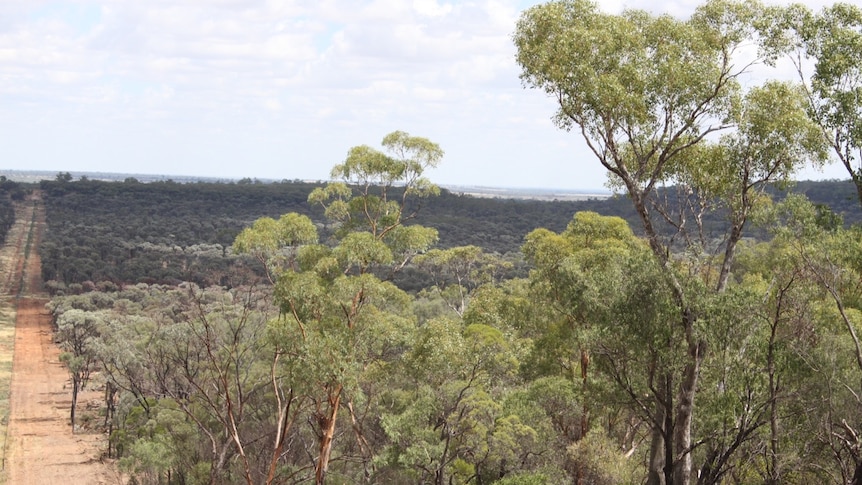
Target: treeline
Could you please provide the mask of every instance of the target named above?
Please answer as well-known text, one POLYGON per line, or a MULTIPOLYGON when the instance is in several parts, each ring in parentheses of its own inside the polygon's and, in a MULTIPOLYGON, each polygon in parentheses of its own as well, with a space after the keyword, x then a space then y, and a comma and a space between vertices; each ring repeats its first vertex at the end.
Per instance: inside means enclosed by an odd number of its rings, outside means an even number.
POLYGON ((139 282, 157 282, 174 283, 190 281, 202 284, 229 283, 235 261, 227 255, 227 249, 242 228, 258 217, 292 211, 308 212, 307 197, 310 187, 299 184, 250 185, 220 184, 181 184, 169 182, 139 183, 132 179, 122 183, 94 181, 42 181, 40 185, 45 203, 48 230, 40 251, 43 268, 43 279, 63 285, 79 285, 86 281, 139 282))
POLYGON ((27 196, 31 189, 18 183, 9 180, 4 176, 0 176, 0 241, 5 241, 8 233, 15 222, 15 214, 14 203, 18 201, 23 201, 27 196))
MULTIPOLYGON (((249 268, 232 257, 229 247, 240 230, 259 217, 276 217, 283 213, 294 212, 310 216, 326 236, 328 229, 322 210, 306 200, 316 185, 300 182, 260 184, 197 183, 181 184, 170 182, 138 183, 132 179, 122 183, 87 180, 79 181, 44 181, 40 184, 47 210, 48 233, 40 249, 44 280, 53 282, 52 287, 79 285, 87 281, 110 281, 116 283, 176 283, 186 281, 206 286, 212 284, 233 285, 248 277, 249 268)), ((541 227, 556 231, 563 230, 575 212, 586 211, 621 217, 637 228, 637 216, 625 196, 583 201, 551 201, 484 198, 459 195, 443 190, 438 198, 426 199, 413 222, 438 229, 440 248, 474 245, 493 253, 517 255, 526 233, 541 227)), ((854 202, 854 186, 849 182, 799 182, 793 190, 807 195, 813 201, 830 207, 848 223, 860 222, 862 213, 854 202)), ((718 210, 705 214, 704 225, 710 237, 719 237, 727 228, 726 213, 718 210)), ((11 208, 0 220, 11 225, 11 208)), ((402 284, 412 289, 420 287, 401 277, 402 284)), ((775 190, 775 198, 780 199, 785 193, 775 190)))
MULTIPOLYGON (((168 182, 140 183, 129 181, 122 183, 85 180, 81 181, 43 181, 40 185, 47 209, 48 234, 41 248, 44 280, 67 286, 93 281, 164 283, 193 282, 203 285, 227 284, 245 270, 231 255, 229 247, 240 230, 259 217, 275 217, 288 211, 311 216, 325 236, 331 233, 320 208, 308 203, 308 196, 317 185, 300 182, 261 184, 206 183, 180 184, 168 182)), ((439 247, 475 245, 500 254, 517 253, 525 234, 538 227, 563 228, 575 210, 599 207, 610 213, 625 212, 625 201, 546 202, 529 200, 507 200, 461 196, 444 190, 438 198, 424 201, 417 217, 410 222, 434 227, 439 230, 439 247)), ((398 187, 392 191, 398 197, 398 187)))

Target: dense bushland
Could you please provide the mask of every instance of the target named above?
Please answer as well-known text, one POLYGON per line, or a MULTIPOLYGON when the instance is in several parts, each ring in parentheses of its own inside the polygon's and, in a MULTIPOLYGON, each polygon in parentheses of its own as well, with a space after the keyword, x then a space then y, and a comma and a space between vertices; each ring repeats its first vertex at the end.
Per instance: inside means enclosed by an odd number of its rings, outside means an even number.
MULTIPOLYGON (((100 281, 119 283, 173 283, 187 281, 206 286, 213 284, 238 284, 249 277, 247 268, 232 257, 229 247, 241 229, 260 217, 276 217, 287 212, 306 214, 317 223, 324 235, 328 234, 323 213, 307 202, 308 195, 317 186, 300 182, 262 184, 197 183, 193 184, 85 181, 44 181, 40 184, 47 209, 48 232, 40 249, 44 281, 53 281, 51 288, 100 281)), ((515 262, 524 236, 536 228, 562 231, 575 212, 586 211, 622 217, 635 226, 635 213, 624 196, 584 201, 551 201, 481 198, 457 195, 442 189, 440 196, 425 201, 414 222, 438 229, 440 248, 474 245, 493 253, 509 254, 515 262)), ((793 190, 831 208, 849 223, 859 221, 862 214, 854 200, 854 190, 851 182, 800 182, 793 190)), ((706 215, 705 228, 715 239, 722 234, 728 223, 722 212, 706 215)), ((411 270, 411 278, 401 277, 399 283, 412 290, 421 288, 408 280, 426 277, 411 270)), ((9 205, 0 219, 0 229, 12 223, 12 213, 9 205)), ((773 191, 778 200, 785 192, 773 191)))
MULTIPOLYGON (((646 243, 621 218, 578 211, 561 230, 535 229, 525 236, 521 251, 531 270, 527 277, 506 278, 511 261, 473 245, 431 249, 440 236, 436 228, 415 224, 413 207, 430 208, 436 188, 422 183, 395 188, 359 158, 341 164, 344 180, 354 180, 360 171, 374 180, 365 185, 334 183, 315 188, 306 199, 321 206, 322 223, 295 212, 248 223, 220 253, 240 255, 259 272, 233 285, 84 283, 55 296, 49 305, 72 382, 72 420, 79 426, 106 430, 110 436, 107 453, 140 483, 570 483, 637 483, 649 471, 652 418, 649 396, 657 388, 656 366, 681 366, 686 351, 666 344, 683 336, 674 326, 674 291, 646 243), (76 393, 89 385, 105 389, 104 415, 77 410, 76 393), (390 276, 423 275, 413 296, 389 282, 390 276)), ((841 326, 853 324, 859 303, 858 229, 847 229, 803 198, 794 195, 759 215, 760 230, 771 235, 768 242, 742 242, 726 292, 710 294, 704 284, 717 277, 718 263, 707 255, 675 259, 676 273, 698 292, 699 334, 712 350, 703 363, 695 434, 704 445, 691 452, 693 461, 715 479, 747 484, 771 473, 792 480, 838 483, 855 470, 853 435, 843 425, 859 416, 847 381, 854 378, 853 339, 841 326)), ((75 182, 65 182, 64 193, 74 193, 75 182)))
POLYGON ((0 241, 5 241, 7 233, 15 222, 15 217, 14 202, 24 200, 27 194, 28 190, 17 183, 7 180, 4 176, 0 176, 0 241))
MULTIPOLYGON (((77 243, 70 229, 46 254, 94 261, 102 250, 112 266, 143 264, 113 281, 81 284, 82 294, 58 296, 49 304, 72 382, 72 420, 93 421, 93 415, 76 415, 76 395, 83 386, 103 385, 111 454, 140 483, 292 483, 577 484, 862 483, 862 340, 862 228, 844 225, 851 217, 849 197, 840 194, 834 210, 797 194, 778 193, 803 166, 836 158, 848 169, 850 184, 835 184, 830 198, 848 186, 862 204, 859 66, 852 59, 862 59, 862 9, 840 4, 814 14, 801 7, 768 7, 755 2, 709 1, 686 20, 629 10, 609 15, 587 0, 560 0, 534 6, 521 15, 514 37, 523 84, 543 91, 556 103, 555 124, 578 135, 622 196, 608 202, 626 219, 586 210, 589 206, 451 198, 422 175, 444 157, 439 145, 398 131, 384 137, 381 148, 354 146, 332 172, 332 181, 294 199, 310 206, 246 216, 242 230, 193 222, 191 210, 172 220, 171 195, 129 214, 146 229, 115 237, 125 252, 77 243), (751 86, 751 65, 769 66, 783 56, 812 61, 813 70, 799 68, 800 84, 770 80, 751 86), (253 274, 231 265, 205 272, 204 258, 192 259, 202 233, 220 233, 227 239, 204 240, 212 258, 240 258, 253 274), (174 285, 126 284, 133 274, 156 280, 191 280, 174 285), (733 53, 754 48, 753 59, 741 67, 733 53), (137 256, 149 251, 175 254, 142 261, 137 256), (416 286, 409 292, 393 283, 406 276, 416 286), (513 277, 511 270, 519 261, 528 270, 513 277)), ((42 185, 54 208, 76 188, 67 176, 42 185)), ((804 184, 799 190, 814 196, 822 185, 804 184)), ((94 225, 109 233, 110 215, 94 225)), ((68 267, 55 256, 54 276, 68 267)), ((102 268, 82 271, 96 280, 102 268)), ((86 212, 87 197, 72 206, 86 212)))

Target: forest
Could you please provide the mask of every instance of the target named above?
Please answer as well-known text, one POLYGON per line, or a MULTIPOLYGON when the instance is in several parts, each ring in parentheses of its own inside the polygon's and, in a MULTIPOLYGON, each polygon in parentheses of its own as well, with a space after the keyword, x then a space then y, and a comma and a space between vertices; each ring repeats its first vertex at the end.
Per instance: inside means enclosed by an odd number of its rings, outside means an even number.
MULTIPOLYGON (((251 271, 229 248, 240 231, 260 217, 278 217, 284 213, 294 212, 311 217, 325 238, 330 232, 322 210, 307 203, 308 194, 320 185, 300 182, 283 182, 270 184, 139 182, 129 181, 121 183, 92 180, 42 180, 38 186, 45 202, 50 230, 40 248, 44 279, 52 293, 78 293, 93 282, 177 284, 184 281, 204 286, 215 284, 231 286, 231 280, 251 271)), ((425 200, 412 222, 436 228, 439 238, 435 247, 445 249, 461 246, 476 246, 510 261, 514 266, 506 271, 512 276, 526 276, 528 268, 523 262, 520 248, 527 233, 540 227, 562 232, 575 213, 585 211, 624 218, 638 234, 636 214, 625 196, 581 201, 552 201, 485 198, 460 195, 441 189, 439 196, 425 200)), ((802 181, 780 190, 773 185, 767 189, 775 200, 782 200, 788 193, 804 195, 816 205, 827 207, 842 218, 846 227, 862 221, 862 212, 856 198, 854 185, 849 181, 802 181)), ((421 290, 431 281, 425 273, 412 265, 396 276, 397 285, 409 291, 421 290)), ((727 219, 720 209, 704 215, 704 226, 713 238, 720 238, 727 226, 727 219)), ((11 203, 4 206, 6 226, 12 223, 11 203)), ((20 184, 14 184, 4 191, 8 203, 13 190, 21 192, 20 184)), ((751 237, 766 238, 765 231, 754 228, 751 237)))
POLYGON ((106 453, 136 484, 327 484, 394 483, 531 485, 548 484, 862 484, 862 168, 858 168, 862 146, 862 8, 839 3, 815 13, 800 6, 766 6, 755 2, 707 1, 687 20, 632 10, 608 15, 586 0, 558 0, 523 11, 513 37, 523 86, 547 93, 557 127, 583 139, 617 195, 609 199, 578 202, 486 199, 453 194, 437 187, 425 173, 445 160, 443 149, 433 141, 398 130, 385 136, 379 146, 350 147, 325 184, 194 183, 73 180, 63 174, 32 187, 1 181, 0 230, 11 225, 13 203, 27 191, 38 191, 46 205, 47 231, 39 249, 55 332, 70 379, 71 425, 76 432, 106 432, 106 453), (849 181, 792 182, 801 166, 837 162, 847 168, 849 181), (800 75, 796 82, 770 80, 751 86, 748 69, 789 60, 800 75), (78 409, 78 393, 91 387, 105 391, 100 409, 78 409), (738 64, 737 51, 757 46, 755 59, 738 64))

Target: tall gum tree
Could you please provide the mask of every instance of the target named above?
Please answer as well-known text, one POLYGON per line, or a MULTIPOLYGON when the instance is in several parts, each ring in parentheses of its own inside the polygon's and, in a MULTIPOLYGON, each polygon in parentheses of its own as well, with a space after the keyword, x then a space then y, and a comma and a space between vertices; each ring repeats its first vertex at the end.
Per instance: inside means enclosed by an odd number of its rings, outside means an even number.
POLYGON ((772 47, 789 55, 807 92, 809 115, 821 127, 823 137, 855 185, 860 203, 862 203, 862 115, 862 65, 859 61, 862 56, 862 7, 848 3, 838 3, 825 7, 816 14, 803 5, 795 4, 780 10, 780 21, 773 24, 772 47))
POLYGON ((716 250, 705 237, 693 238, 701 214, 713 203, 710 198, 719 197, 731 213, 731 232, 725 239, 713 287, 720 293, 727 287, 735 244, 740 240, 748 213, 757 200, 757 189, 787 176, 817 149, 809 145, 809 135, 797 133, 799 122, 782 131, 783 125, 763 125, 770 119, 755 115, 769 112, 769 101, 797 118, 798 107, 777 95, 780 86, 768 86, 745 97, 738 79, 754 64, 770 60, 774 52, 765 50, 748 63, 739 64, 739 51, 760 40, 759 30, 770 22, 769 11, 757 2, 711 1, 700 6, 690 19, 684 20, 629 9, 617 15, 601 13, 596 4, 583 0, 560 0, 533 7, 520 17, 514 38, 524 86, 542 90, 556 101, 558 108, 553 120, 561 129, 578 132, 598 162, 608 171, 610 185, 624 191, 632 201, 650 248, 673 295, 677 316, 668 325, 679 326, 672 334, 682 337, 668 344, 685 349, 685 364, 666 371, 656 394, 649 484, 690 484, 692 475, 692 427, 695 397, 707 343, 697 328, 699 309, 685 278, 711 278, 715 271, 711 266, 694 271, 701 261, 683 262, 673 254, 684 247, 686 254, 702 255, 716 250), (666 185, 675 185, 683 196, 668 197, 666 185), (717 143, 718 133, 737 129, 717 143), (782 143, 793 146, 782 153, 782 143))
POLYGON ((303 367, 307 372, 294 375, 302 384, 312 408, 318 449, 313 461, 315 483, 324 484, 329 469, 339 412, 347 412, 365 474, 365 481, 372 481, 374 476, 374 455, 364 431, 368 407, 373 400, 366 396, 368 375, 398 356, 399 349, 404 349, 415 325, 409 296, 387 281, 414 257, 430 248, 437 240, 437 230, 406 223, 415 217, 423 199, 439 193, 439 189, 424 177, 424 171, 438 164, 444 154, 439 145, 397 130, 383 138, 383 151, 364 145, 351 148, 345 160, 332 169, 333 182, 311 192, 308 202, 324 207, 325 215, 335 229, 332 244, 312 244, 317 239, 309 221, 301 216, 285 215, 278 221, 262 219, 241 233, 234 247, 259 259, 271 271, 275 284, 275 298, 284 317, 271 326, 271 335, 284 360, 278 365, 303 367))
MULTIPOLYGON (((635 237, 624 220, 614 217, 604 217, 592 212, 579 212, 560 235, 544 229, 537 229, 528 234, 522 249, 526 258, 534 268, 530 274, 531 287, 538 300, 545 302, 554 315, 533 353, 541 354, 541 360, 556 362, 584 397, 581 406, 579 425, 565 434, 577 441, 584 439, 590 430, 591 415, 601 416, 603 411, 592 412, 589 406, 596 401, 589 395, 590 381, 597 381, 591 374, 594 347, 607 347, 602 336, 602 322, 613 320, 615 328, 609 333, 618 334, 624 326, 621 318, 607 316, 617 312, 613 309, 616 301, 627 293, 625 261, 639 254, 647 255, 645 245, 635 237), (577 377, 576 366, 580 371, 577 377)), ((646 328, 649 324, 644 307, 638 306, 638 328, 646 328)), ((586 472, 580 464, 574 471, 576 483, 585 483, 586 472)), ((642 418, 648 422, 655 418, 650 412, 642 418)), ((649 347, 648 342, 642 341, 635 348, 649 347)), ((644 389, 626 396, 642 395, 644 389)), ((662 286, 660 281, 658 285, 648 284, 644 287, 662 286)), ((611 340, 620 341, 617 334, 611 340)), ((602 358, 609 353, 600 351, 602 358)))

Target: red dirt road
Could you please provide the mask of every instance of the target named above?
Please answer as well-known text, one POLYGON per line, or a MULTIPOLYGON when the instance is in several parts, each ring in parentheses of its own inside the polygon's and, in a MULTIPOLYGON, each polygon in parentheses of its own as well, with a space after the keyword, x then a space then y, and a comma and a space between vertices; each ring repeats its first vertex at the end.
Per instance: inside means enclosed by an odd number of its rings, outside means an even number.
MULTIPOLYGON (((18 223, 23 223, 25 234, 10 234, 7 241, 17 247, 17 261, 10 261, 15 268, 23 268, 23 277, 16 275, 5 280, 22 282, 19 294, 16 283, 3 289, 18 293, 10 401, 10 411, 4 467, 6 484, 115 484, 123 482, 111 465, 100 460, 104 438, 101 434, 73 433, 69 424, 71 393, 68 387, 69 375, 59 360, 60 351, 53 342, 50 316, 45 307, 47 296, 41 292, 41 268, 37 248, 45 223, 44 211, 37 193, 35 198, 19 208, 16 213, 18 223)), ((79 397, 79 405, 86 405, 87 394, 79 397)))

